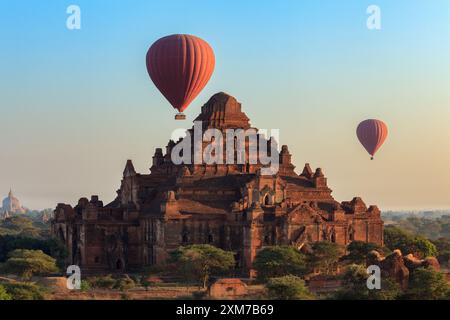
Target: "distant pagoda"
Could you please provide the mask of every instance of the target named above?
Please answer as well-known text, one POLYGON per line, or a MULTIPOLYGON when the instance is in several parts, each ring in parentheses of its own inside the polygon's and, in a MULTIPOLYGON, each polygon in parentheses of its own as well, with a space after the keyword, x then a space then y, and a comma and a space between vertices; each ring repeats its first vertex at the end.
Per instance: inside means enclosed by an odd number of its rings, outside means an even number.
POLYGON ((12 214, 22 214, 27 212, 27 209, 21 206, 20 202, 13 194, 12 190, 10 188, 10 190, 7 197, 3 199, 2 203, 2 207, 0 209, 0 214, 2 218, 6 218, 10 216, 12 214))

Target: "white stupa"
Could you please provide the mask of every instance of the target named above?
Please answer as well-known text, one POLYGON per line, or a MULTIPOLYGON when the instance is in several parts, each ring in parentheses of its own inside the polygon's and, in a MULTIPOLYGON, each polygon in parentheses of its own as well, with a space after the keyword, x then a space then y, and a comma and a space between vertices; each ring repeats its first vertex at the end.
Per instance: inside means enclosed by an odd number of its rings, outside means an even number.
POLYGON ((2 203, 2 207, 0 209, 0 213, 5 217, 9 216, 10 214, 25 213, 26 213, 27 210, 23 207, 21 205, 19 200, 13 195, 12 190, 10 190, 7 197, 3 199, 2 203))

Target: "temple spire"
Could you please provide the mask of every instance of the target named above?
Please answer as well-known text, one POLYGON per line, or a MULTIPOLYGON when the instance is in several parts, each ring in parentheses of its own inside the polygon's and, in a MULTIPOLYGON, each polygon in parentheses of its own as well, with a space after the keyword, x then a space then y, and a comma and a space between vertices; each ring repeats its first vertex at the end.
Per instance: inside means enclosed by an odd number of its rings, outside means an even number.
POLYGON ((132 176, 136 175, 136 172, 134 166, 132 162, 132 160, 127 160, 127 161, 123 174, 124 177, 132 176))

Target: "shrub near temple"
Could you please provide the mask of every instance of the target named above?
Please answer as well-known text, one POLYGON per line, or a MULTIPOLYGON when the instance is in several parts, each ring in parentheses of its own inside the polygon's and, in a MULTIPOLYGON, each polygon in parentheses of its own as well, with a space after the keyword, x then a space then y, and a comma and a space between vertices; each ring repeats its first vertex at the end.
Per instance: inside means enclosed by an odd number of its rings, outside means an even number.
POLYGON ((280 277, 274 278, 270 278, 266 286, 268 293, 269 298, 273 299, 282 300, 309 300, 314 299, 314 295, 310 292, 305 285, 305 282, 301 278, 291 275, 280 277))
POLYGON ((49 255, 57 260, 57 265, 61 268, 63 268, 65 260, 68 254, 67 250, 63 243, 58 240, 53 238, 49 239, 38 239, 20 236, 14 236, 8 235, 4 236, 0 235, 0 263, 6 261, 8 258, 8 253, 17 249, 42 250, 45 254, 49 255))
POLYGON ((40 287, 32 283, 19 282, 4 284, 7 294, 14 300, 40 300, 44 299, 43 288, 40 287))
POLYGON ((307 272, 306 257, 294 247, 288 246, 275 246, 271 247, 267 247, 259 251, 253 263, 253 267, 257 272, 258 280, 265 281, 269 278, 291 275, 302 276, 307 272))
POLYGON ((179 275, 186 280, 199 282, 205 288, 211 276, 220 276, 228 274, 235 264, 234 256, 233 252, 229 252, 210 245, 189 245, 191 246, 180 247, 172 253, 171 260, 174 264, 179 275))
POLYGON ((312 253, 308 255, 308 260, 311 267, 323 274, 333 274, 337 267, 339 259, 343 254, 344 251, 342 247, 334 243, 328 242, 322 241, 324 242, 317 242, 312 245, 312 253))
POLYGON ((379 252, 383 252, 382 247, 378 245, 373 243, 369 243, 361 241, 352 241, 347 247, 348 254, 344 258, 354 264, 364 264, 366 261, 368 255, 371 251, 375 250, 379 252))
POLYGON ((1 284, 0 286, 0 300, 10 300, 12 299, 11 295, 7 293, 6 289, 1 284))
POLYGON ((347 267, 341 277, 342 282, 341 287, 333 296, 334 299, 343 300, 394 300, 398 298, 401 293, 401 290, 399 286, 394 280, 387 277, 381 277, 381 289, 375 289, 369 290, 367 286, 367 280, 369 276, 366 267, 363 265, 352 264, 347 267))
POLYGON ((24 279, 28 279, 35 275, 39 275, 56 272, 59 270, 56 266, 56 260, 49 256, 45 254, 40 250, 33 250, 17 249, 9 253, 9 259, 5 263, 0 266, 0 271, 4 273, 9 273, 18 275, 24 279))
POLYGON ((410 277, 408 289, 404 297, 404 298, 408 299, 421 300, 450 300, 450 286, 445 278, 444 274, 440 272, 436 271, 429 267, 427 268, 419 268, 413 271, 410 277))
POLYGON ((385 245, 391 249, 391 250, 400 249, 404 255, 409 254, 413 254, 419 258, 423 258, 431 256, 437 256, 437 249, 435 245, 427 239, 421 236, 415 236, 397 227, 393 226, 387 226, 384 231, 385 238, 384 236, 385 245))

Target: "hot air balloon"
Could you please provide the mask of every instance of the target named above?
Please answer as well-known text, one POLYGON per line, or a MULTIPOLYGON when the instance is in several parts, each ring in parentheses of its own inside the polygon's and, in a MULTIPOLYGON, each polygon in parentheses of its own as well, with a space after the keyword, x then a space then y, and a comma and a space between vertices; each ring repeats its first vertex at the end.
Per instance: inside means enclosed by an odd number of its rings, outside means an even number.
POLYGON ((149 49, 146 56, 146 64, 148 73, 154 84, 175 109, 180 112, 174 118, 178 120, 185 119, 185 115, 182 113, 196 97, 206 85, 211 77, 215 66, 215 59, 213 51, 207 42, 195 36, 182 34, 174 34, 162 38, 153 43, 149 49))
POLYGON ((371 156, 371 161, 378 149, 380 148, 386 139, 388 134, 388 130, 387 126, 383 121, 374 119, 368 119, 360 123, 357 128, 357 136, 359 140, 364 147, 371 156))

